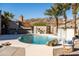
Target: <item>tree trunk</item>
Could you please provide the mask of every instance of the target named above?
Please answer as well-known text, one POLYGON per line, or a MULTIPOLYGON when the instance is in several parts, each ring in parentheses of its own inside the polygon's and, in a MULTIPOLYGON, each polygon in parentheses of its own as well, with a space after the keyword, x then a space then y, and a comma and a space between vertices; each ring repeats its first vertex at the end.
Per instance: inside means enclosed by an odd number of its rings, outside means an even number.
POLYGON ((77 32, 76 31, 76 14, 74 14, 74 19, 75 21, 74 24, 75 22, 74 26, 75 24, 74 30, 74 34, 75 36, 77 32))
POLYGON ((67 35, 66 28, 67 30, 66 22, 67 24, 67 17, 65 11, 64 14, 65 24, 64 33, 65 31, 64 35, 65 33, 63 43, 63 48, 65 48, 65 42, 67 35))
POLYGON ((65 24, 65 31, 67 28, 66 29, 67 18, 66 13, 64 12, 65 24))
POLYGON ((58 33, 58 17, 54 17, 56 18, 56 33, 58 33))

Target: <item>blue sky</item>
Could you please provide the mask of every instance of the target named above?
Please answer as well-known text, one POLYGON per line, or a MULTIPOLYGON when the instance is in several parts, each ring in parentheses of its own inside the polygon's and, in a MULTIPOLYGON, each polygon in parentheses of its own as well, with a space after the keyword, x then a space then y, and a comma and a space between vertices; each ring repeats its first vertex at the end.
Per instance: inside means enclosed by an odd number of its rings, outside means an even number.
MULTIPOLYGON (((0 11, 1 9, 3 13, 3 11, 8 11, 14 14, 15 15, 15 19, 19 19, 17 18, 21 15, 23 15, 25 19, 36 18, 44 18, 48 16, 44 15, 45 10, 51 7, 52 5, 52 3, 0 3, 0 11)), ((72 18, 72 14, 71 10, 68 10, 67 13, 68 18, 72 18)))

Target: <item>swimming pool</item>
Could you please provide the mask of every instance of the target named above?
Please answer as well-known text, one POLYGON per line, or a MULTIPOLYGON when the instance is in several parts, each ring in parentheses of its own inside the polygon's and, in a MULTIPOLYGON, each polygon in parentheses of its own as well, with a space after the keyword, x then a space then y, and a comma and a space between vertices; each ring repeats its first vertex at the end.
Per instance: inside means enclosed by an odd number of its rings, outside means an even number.
POLYGON ((19 41, 26 43, 39 44, 49 44, 47 43, 55 38, 57 37, 52 35, 46 34, 37 34, 39 35, 35 34, 28 34, 26 35, 25 35, 21 37, 20 37, 19 41))

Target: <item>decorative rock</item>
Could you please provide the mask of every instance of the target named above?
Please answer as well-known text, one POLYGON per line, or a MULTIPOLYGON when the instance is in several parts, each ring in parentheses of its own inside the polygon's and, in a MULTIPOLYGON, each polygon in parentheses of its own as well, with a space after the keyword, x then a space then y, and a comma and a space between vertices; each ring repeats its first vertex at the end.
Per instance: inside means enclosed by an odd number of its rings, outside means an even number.
POLYGON ((52 39, 54 40, 49 41, 48 46, 54 46, 58 44, 58 40, 56 39, 52 39))
POLYGON ((12 44, 10 42, 6 42, 1 44, 4 46, 10 46, 12 44))

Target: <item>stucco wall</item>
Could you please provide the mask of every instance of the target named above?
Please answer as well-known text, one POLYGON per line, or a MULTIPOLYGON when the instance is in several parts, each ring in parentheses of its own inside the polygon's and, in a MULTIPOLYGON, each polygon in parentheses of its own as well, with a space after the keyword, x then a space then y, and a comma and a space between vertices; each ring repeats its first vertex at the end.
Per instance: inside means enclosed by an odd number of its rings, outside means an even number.
POLYGON ((58 29, 58 37, 61 42, 59 42, 63 44, 63 40, 70 41, 71 41, 74 36, 74 29, 72 28, 70 28, 66 30, 62 29, 58 29))

